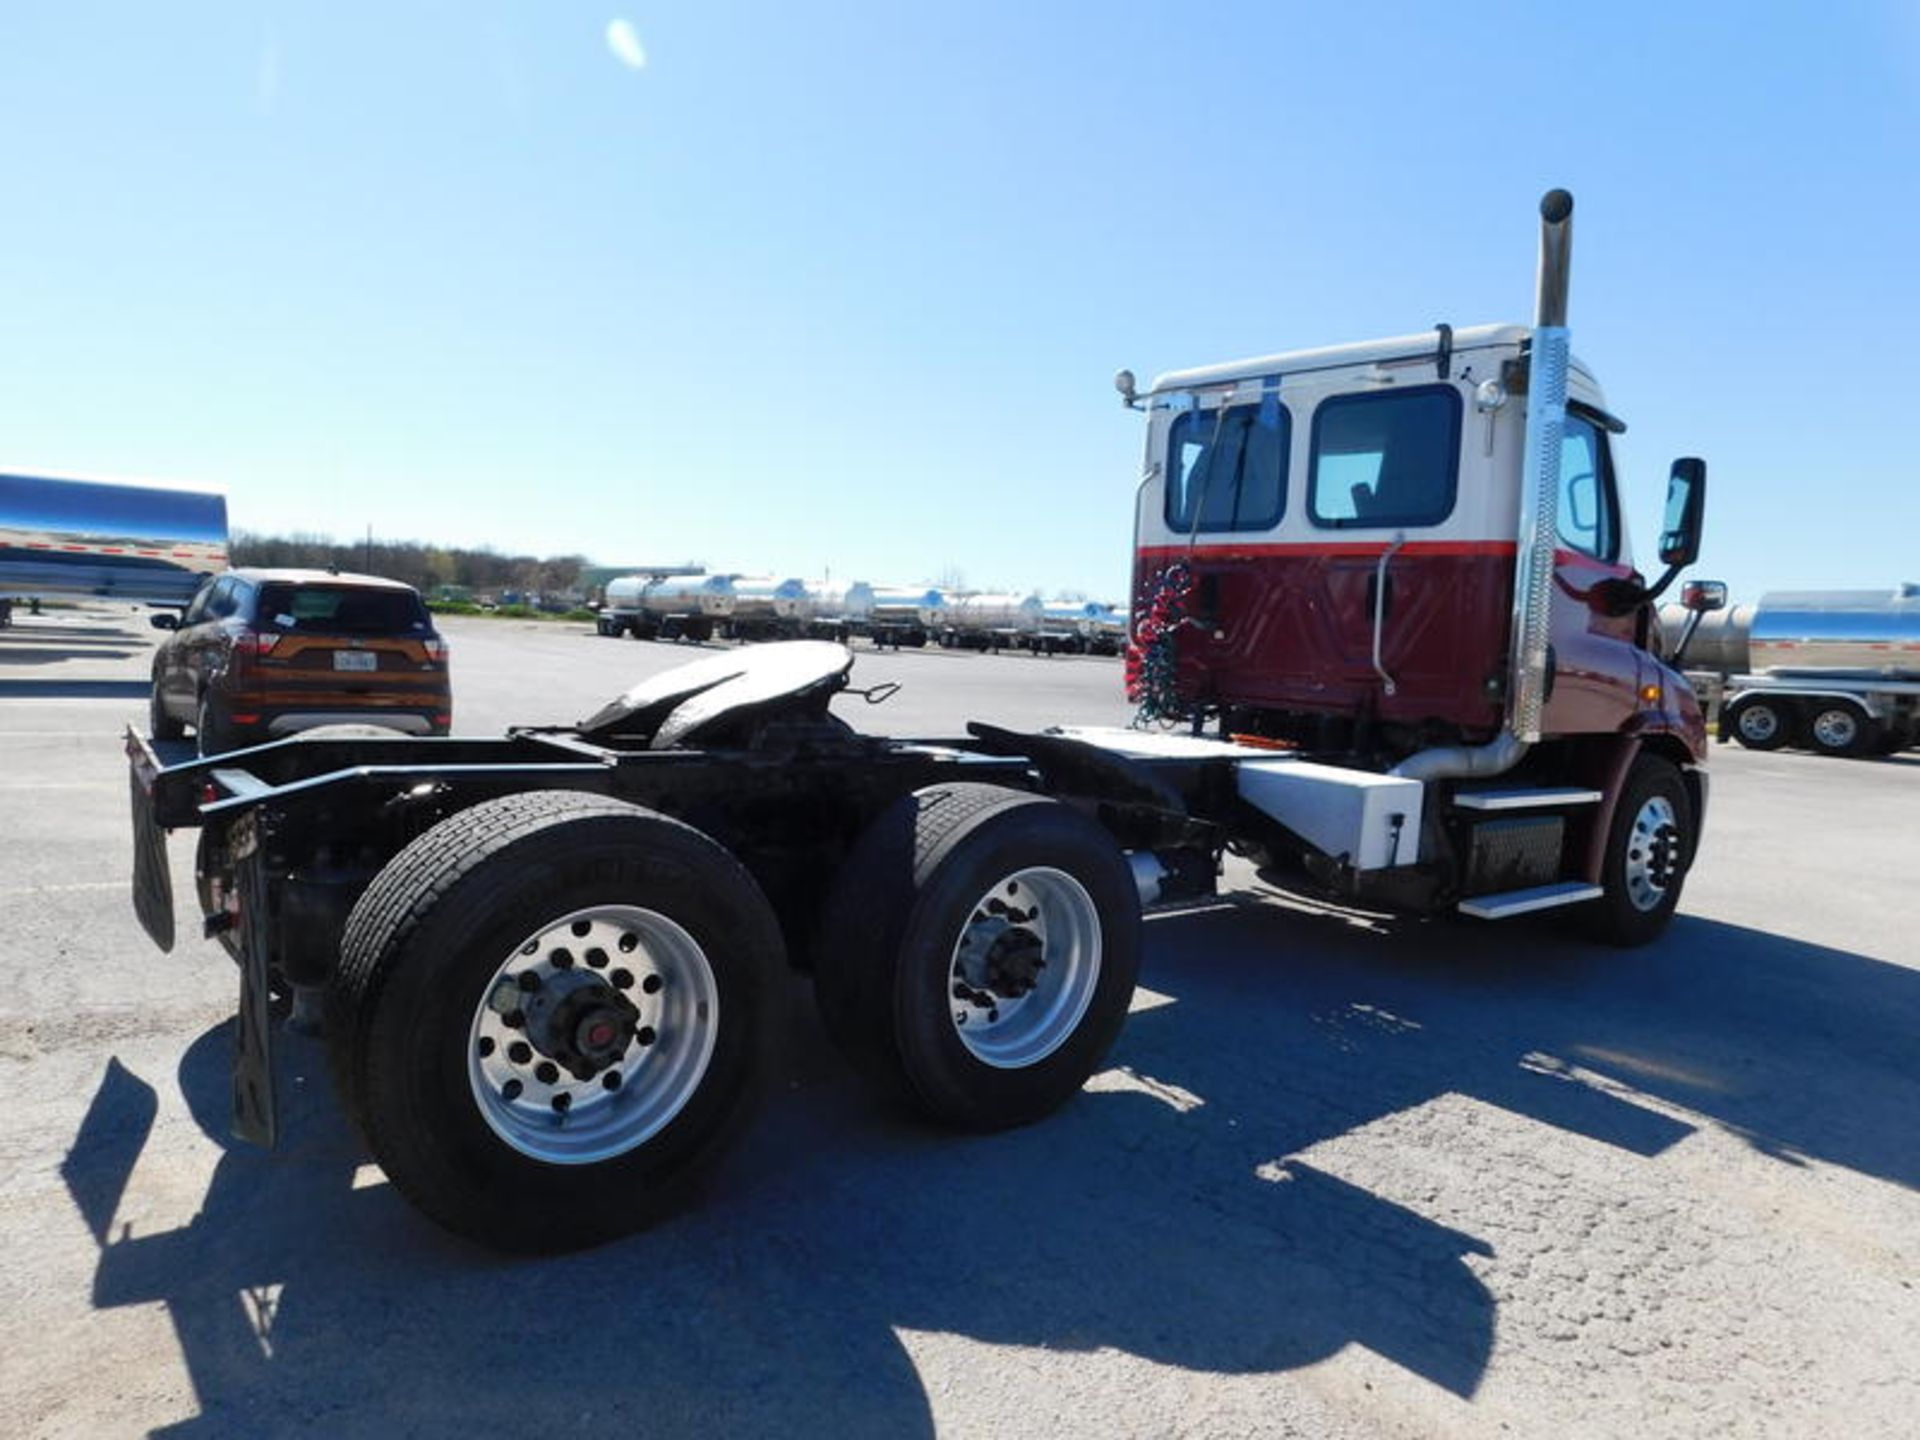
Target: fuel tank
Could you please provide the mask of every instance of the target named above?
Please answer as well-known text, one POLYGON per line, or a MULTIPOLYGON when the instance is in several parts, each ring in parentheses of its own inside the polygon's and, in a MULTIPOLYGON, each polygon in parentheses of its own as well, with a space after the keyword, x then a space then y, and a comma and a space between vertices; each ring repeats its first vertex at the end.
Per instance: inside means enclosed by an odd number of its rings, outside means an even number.
POLYGON ((226 568, 228 536, 225 497, 216 491, 138 483, 0 473, 0 595, 56 594, 91 595, 158 605, 185 604, 206 574, 226 568))

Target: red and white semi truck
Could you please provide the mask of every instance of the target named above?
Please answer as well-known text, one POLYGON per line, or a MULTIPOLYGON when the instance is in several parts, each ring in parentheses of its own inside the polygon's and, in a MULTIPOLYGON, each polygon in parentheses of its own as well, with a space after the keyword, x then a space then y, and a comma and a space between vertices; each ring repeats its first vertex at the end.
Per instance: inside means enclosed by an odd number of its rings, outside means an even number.
POLYGON ((738 1130, 769 1071, 779 966, 808 972, 829 1032, 864 1075, 937 1122, 985 1130, 1032 1121, 1078 1093, 1123 1025, 1138 968, 1142 908, 1212 895, 1229 849, 1251 854, 1290 884, 1393 908, 1498 919, 1566 906, 1616 942, 1650 940, 1673 914, 1705 813, 1704 728, 1690 688, 1654 652, 1653 599, 1699 546, 1705 467, 1676 462, 1658 551, 1668 573, 1649 586, 1628 555, 1608 443, 1618 428, 1591 376, 1569 358, 1564 312, 1571 198, 1546 197, 1538 323, 1455 331, 1176 373, 1125 397, 1148 415, 1147 472, 1139 490, 1134 675, 1146 724, 1021 734, 973 723, 964 736, 909 741, 861 735, 830 708, 849 688, 850 651, 809 640, 724 652, 643 683, 576 726, 516 729, 499 739, 310 736, 165 768, 131 731, 136 913, 162 949, 175 940, 167 833, 196 828, 199 925, 239 962, 235 1130, 270 1145, 276 1132, 271 1038, 282 1014, 323 1016, 338 1090, 371 1151, 401 1192, 450 1229, 507 1249, 562 1249, 633 1230, 670 1206, 738 1130))

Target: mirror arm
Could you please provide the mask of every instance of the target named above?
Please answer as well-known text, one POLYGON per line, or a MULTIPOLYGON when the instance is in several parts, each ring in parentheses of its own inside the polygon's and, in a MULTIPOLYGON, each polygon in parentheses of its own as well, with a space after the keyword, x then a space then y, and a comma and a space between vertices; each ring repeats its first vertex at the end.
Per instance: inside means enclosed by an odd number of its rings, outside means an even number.
POLYGON ((1656 581, 1644 589, 1644 601, 1649 603, 1655 600, 1668 589, 1674 580, 1686 566, 1682 564, 1669 565, 1656 581))

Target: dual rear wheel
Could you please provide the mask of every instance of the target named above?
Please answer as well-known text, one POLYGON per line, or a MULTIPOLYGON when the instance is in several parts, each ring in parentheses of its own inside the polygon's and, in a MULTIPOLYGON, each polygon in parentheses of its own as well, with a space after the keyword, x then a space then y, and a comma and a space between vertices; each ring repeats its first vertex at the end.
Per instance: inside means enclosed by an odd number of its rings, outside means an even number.
MULTIPOLYGON (((624 802, 570 792, 531 792, 484 802, 444 820, 399 853, 372 882, 349 918, 326 1016, 332 1064, 346 1108, 395 1187, 444 1227, 496 1248, 544 1252, 593 1244, 641 1227, 677 1203, 743 1129, 774 1067, 783 948, 779 926, 757 882, 723 846, 691 826, 624 802)), ((840 869, 826 903, 814 983, 829 1030, 868 1078, 927 1117, 977 1131, 1026 1123, 1061 1105, 1084 1085, 1124 1022, 1138 963, 1138 907, 1129 867, 1103 829, 1060 803, 995 787, 945 784, 905 797, 881 816, 840 869)))

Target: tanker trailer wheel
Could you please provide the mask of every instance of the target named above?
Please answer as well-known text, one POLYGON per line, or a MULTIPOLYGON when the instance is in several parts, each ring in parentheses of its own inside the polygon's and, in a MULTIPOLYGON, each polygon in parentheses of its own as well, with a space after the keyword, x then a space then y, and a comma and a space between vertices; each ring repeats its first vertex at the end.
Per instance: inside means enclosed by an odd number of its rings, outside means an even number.
POLYGON ((1807 740, 1813 749, 1825 754, 1837 756, 1853 756, 1868 752, 1878 743, 1877 726, 1862 708, 1848 701, 1837 700, 1822 703, 1812 707, 1806 729, 1807 740))
POLYGON ((447 1229, 490 1246, 517 1251, 553 1251, 597 1243, 641 1227, 671 1207, 747 1122, 769 1069, 781 939, 772 912, 754 880, 720 845, 691 827, 624 802, 569 792, 533 792, 484 801, 445 820, 408 845, 376 877, 349 917, 327 1013, 332 1065, 345 1104, 378 1162, 402 1195, 447 1229))
POLYGON ((1779 749, 1791 739, 1797 717, 1789 703, 1765 697, 1748 697, 1737 702, 1728 708, 1722 723, 1731 727, 1734 736, 1744 748, 1767 751, 1779 749))
POLYGON ((1605 852, 1601 879, 1604 895, 1584 908, 1589 930, 1595 937, 1620 946, 1635 946, 1651 941, 1664 931, 1677 905, 1695 847, 1691 801, 1679 770, 1667 760, 1644 754, 1634 761, 1614 815, 1605 852))
POLYGON ((860 839, 836 879, 825 908, 815 968, 816 993, 829 1034, 869 1080, 930 1118, 984 1132, 1031 1122, 1071 1099, 1097 1068, 1125 1021, 1139 964, 1139 905, 1131 870, 1110 836, 1090 819, 1058 801, 984 784, 941 784, 899 799, 860 839))

